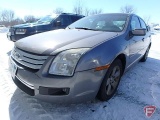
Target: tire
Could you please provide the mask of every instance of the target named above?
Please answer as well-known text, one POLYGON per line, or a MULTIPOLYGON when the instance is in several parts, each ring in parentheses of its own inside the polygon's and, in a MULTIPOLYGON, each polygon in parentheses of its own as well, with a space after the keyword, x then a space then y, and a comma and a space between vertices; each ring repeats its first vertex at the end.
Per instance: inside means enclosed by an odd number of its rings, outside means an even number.
POLYGON ((115 93, 119 84, 121 76, 122 76, 123 71, 122 67, 123 68, 121 60, 117 59, 111 64, 111 65, 108 70, 103 80, 98 93, 97 95, 98 99, 102 101, 106 101, 110 99, 115 93))
POLYGON ((148 54, 150 49, 150 46, 149 46, 146 51, 142 58, 141 58, 140 62, 146 62, 147 58, 148 58, 148 54))

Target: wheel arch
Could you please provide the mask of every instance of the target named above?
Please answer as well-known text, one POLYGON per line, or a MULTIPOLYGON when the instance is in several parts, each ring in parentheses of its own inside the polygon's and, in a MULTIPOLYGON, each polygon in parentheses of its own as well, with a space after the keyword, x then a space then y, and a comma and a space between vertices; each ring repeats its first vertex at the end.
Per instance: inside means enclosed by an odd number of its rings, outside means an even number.
POLYGON ((119 54, 114 60, 119 59, 121 60, 123 68, 123 70, 122 75, 124 73, 126 66, 126 55, 123 53, 119 54))

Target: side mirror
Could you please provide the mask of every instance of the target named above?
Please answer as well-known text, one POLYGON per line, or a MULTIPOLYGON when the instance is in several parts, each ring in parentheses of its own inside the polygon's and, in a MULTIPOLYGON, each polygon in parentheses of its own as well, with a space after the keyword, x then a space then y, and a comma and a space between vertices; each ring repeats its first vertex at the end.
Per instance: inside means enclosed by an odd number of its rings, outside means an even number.
POLYGON ((132 35, 138 36, 142 36, 146 35, 146 29, 136 29, 132 31, 131 30, 132 35))
POLYGON ((55 24, 55 26, 61 26, 61 21, 56 21, 55 24))

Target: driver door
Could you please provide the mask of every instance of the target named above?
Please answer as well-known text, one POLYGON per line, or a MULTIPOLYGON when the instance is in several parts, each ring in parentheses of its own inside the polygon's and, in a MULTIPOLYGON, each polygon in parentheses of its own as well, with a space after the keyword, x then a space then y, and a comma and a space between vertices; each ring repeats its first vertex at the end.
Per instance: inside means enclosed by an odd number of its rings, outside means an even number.
MULTIPOLYGON (((129 46, 129 64, 131 64, 141 57, 143 53, 144 45, 143 40, 144 42, 144 36, 142 36, 130 35, 129 46)), ((139 19, 137 16, 133 16, 130 24, 131 25, 130 27, 130 31, 137 29, 140 29, 141 27, 139 19)))

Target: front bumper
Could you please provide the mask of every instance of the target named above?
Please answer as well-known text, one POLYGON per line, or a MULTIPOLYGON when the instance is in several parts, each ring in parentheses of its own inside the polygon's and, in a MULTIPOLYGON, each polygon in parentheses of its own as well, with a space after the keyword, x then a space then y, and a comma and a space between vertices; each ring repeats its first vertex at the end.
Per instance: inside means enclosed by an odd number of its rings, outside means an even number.
POLYGON ((103 78, 106 72, 106 71, 95 71, 94 69, 80 72, 75 72, 74 76, 70 77, 59 76, 55 76, 47 74, 44 74, 40 72, 34 72, 24 68, 15 63, 12 59, 11 57, 9 61, 10 62, 14 62, 14 64, 18 66, 14 76, 13 80, 18 87, 23 91, 28 94, 42 100, 50 102, 59 103, 77 103, 86 101, 91 100, 95 98, 97 94, 103 78), (59 91, 67 90, 63 92, 65 93, 59 92, 61 93, 57 93, 53 90, 61 90, 59 91), (50 92, 48 91, 52 90, 54 91, 50 92))

